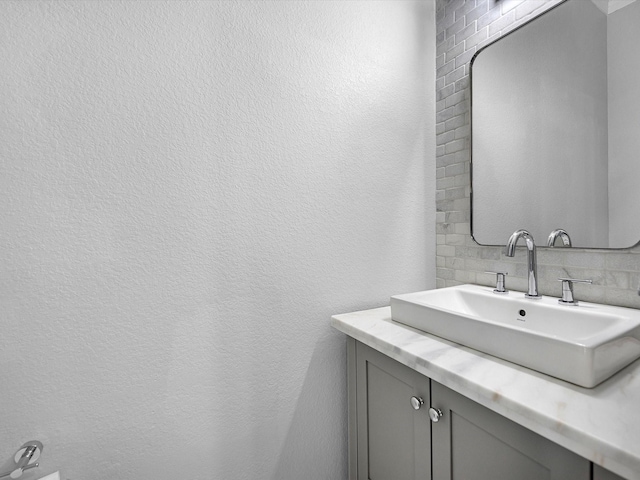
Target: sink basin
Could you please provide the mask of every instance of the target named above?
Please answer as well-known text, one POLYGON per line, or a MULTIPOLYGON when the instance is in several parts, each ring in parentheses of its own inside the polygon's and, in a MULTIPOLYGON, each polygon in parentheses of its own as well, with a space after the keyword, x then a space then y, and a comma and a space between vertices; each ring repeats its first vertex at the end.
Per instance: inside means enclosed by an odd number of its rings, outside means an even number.
POLYGON ((524 299, 524 293, 512 291, 501 295, 493 293, 493 288, 475 285, 463 285, 390 297, 392 320, 460 344, 581 386, 591 388, 605 380, 640 356, 640 310, 582 302, 577 306, 565 306, 557 303, 557 298, 544 296, 539 300, 524 299))

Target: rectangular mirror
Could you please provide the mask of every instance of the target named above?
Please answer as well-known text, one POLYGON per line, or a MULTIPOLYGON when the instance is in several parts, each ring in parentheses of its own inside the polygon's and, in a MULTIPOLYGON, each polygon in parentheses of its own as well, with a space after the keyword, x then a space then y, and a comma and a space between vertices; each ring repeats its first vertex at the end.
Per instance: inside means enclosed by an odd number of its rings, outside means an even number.
POLYGON ((574 247, 597 248, 624 248, 634 246, 640 239, 640 187, 640 56, 636 53, 640 42, 640 0, 567 0, 479 51, 471 62, 472 190, 472 236, 480 245, 503 245, 515 230, 522 228, 531 232, 539 245, 545 245, 552 230, 562 228, 569 233, 574 247))

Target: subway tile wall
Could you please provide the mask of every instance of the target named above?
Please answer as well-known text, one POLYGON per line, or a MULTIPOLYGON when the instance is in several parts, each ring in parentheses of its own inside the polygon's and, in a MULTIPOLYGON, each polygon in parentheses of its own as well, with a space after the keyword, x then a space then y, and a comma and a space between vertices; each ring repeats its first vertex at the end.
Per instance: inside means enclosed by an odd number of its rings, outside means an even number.
MULTIPOLYGON (((527 287, 526 272, 526 254, 521 247, 513 259, 504 255, 504 247, 490 247, 477 245, 470 235, 470 109, 469 62, 477 50, 557 4, 562 0, 436 0, 437 39, 436 92, 437 178, 436 182, 437 226, 437 288, 466 283, 493 285, 496 279, 485 271, 507 271, 507 289, 525 291, 527 287)), ((640 247, 618 250, 538 248, 538 267, 539 289, 542 294, 559 297, 561 284, 556 279, 562 276, 593 280, 593 285, 575 285, 576 298, 588 301, 640 308, 640 247)))

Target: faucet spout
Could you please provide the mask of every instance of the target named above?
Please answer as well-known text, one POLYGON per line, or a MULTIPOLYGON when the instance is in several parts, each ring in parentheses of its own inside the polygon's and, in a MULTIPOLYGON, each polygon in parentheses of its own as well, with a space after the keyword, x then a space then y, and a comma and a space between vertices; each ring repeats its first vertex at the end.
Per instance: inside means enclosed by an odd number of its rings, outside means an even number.
POLYGON ((509 239, 506 246, 506 255, 510 257, 514 256, 517 243, 522 238, 524 241, 527 248, 528 278, 528 290, 524 297, 534 299, 540 299, 541 297, 538 292, 537 273, 536 247, 533 237, 528 231, 522 229, 514 232, 509 239))
POLYGON ((557 229, 552 231, 549 236, 547 242, 547 246, 554 247, 557 238, 561 238, 563 246, 567 247, 571 247, 572 243, 569 234, 563 229, 557 229))

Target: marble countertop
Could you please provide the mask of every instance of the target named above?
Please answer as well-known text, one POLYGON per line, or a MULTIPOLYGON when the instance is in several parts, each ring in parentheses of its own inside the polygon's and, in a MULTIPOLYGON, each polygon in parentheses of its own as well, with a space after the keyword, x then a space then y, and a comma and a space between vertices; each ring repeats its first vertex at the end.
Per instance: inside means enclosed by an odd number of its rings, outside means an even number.
POLYGON ((392 321, 390 307, 332 316, 331 324, 334 328, 431 378, 436 381, 613 472, 630 480, 640 480, 640 359, 593 389, 586 389, 459 345, 392 321))

